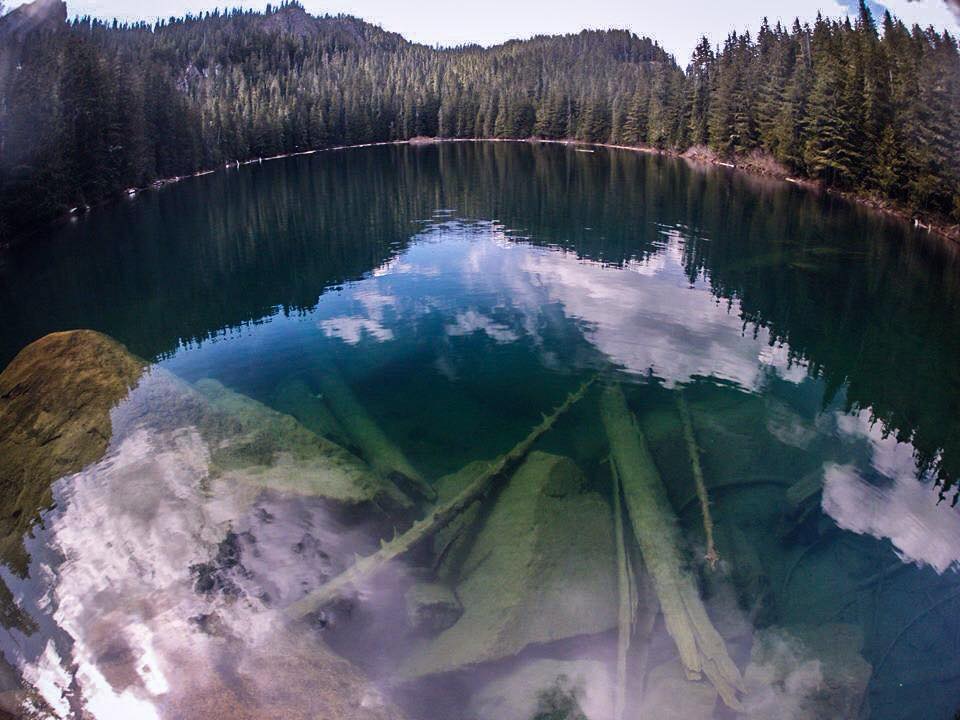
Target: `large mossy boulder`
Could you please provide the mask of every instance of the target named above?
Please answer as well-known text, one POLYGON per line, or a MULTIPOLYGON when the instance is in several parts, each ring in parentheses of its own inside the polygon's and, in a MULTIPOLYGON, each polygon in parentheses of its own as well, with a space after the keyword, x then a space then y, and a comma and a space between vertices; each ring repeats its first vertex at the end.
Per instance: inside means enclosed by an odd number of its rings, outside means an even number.
POLYGON ((197 383, 196 388, 210 404, 213 411, 232 420, 225 432, 223 423, 215 423, 200 431, 211 444, 211 460, 218 472, 242 482, 269 489, 323 498, 348 507, 372 502, 389 511, 409 511, 414 505, 389 479, 382 477, 359 459, 341 447, 309 430, 292 417, 274 410, 251 398, 233 391, 214 380, 206 379, 197 383))
MULTIPOLYGON (((712 496, 744 484, 759 481, 782 484, 786 488, 805 472, 817 465, 814 455, 797 446, 797 442, 785 443, 788 430, 771 433, 770 408, 777 406, 779 428, 793 422, 799 428, 788 432, 796 434, 810 431, 796 416, 773 402, 727 387, 710 388, 699 387, 685 392, 694 436, 700 449, 704 481, 712 496)), ((675 402, 669 400, 658 407, 640 414, 638 418, 649 448, 660 469, 671 504, 679 514, 697 501, 697 495, 680 418, 675 402)))
POLYGON ((600 495, 583 490, 584 477, 571 459, 534 451, 498 495, 456 574, 456 593, 463 607, 463 615, 452 627, 416 646, 400 670, 408 678, 459 670, 475 664, 513 656, 527 647, 606 631, 617 626, 616 555, 610 506, 600 495))
POLYGON ((89 330, 76 330, 48 335, 24 348, 0 375, 0 498, 0 558, 22 572, 27 561, 20 539, 35 520, 39 511, 51 504, 50 486, 53 481, 79 470, 102 457, 112 436, 111 411, 139 381, 147 364, 133 355, 123 346, 105 335, 89 330))

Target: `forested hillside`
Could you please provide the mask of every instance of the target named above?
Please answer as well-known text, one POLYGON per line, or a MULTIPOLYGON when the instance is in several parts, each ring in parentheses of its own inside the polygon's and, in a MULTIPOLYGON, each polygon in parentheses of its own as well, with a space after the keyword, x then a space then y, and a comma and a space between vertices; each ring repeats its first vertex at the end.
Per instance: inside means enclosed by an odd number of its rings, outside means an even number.
POLYGON ((336 145, 405 139, 417 136, 573 139, 680 150, 705 145, 726 158, 763 151, 795 173, 838 188, 895 201, 911 210, 960 221, 960 60, 956 38, 930 29, 909 28, 888 15, 876 20, 862 3, 858 21, 819 19, 812 25, 763 26, 756 36, 732 33, 720 49, 703 40, 685 69, 653 41, 618 29, 510 42, 496 47, 429 48, 348 16, 314 18, 293 2, 261 12, 234 11, 132 26, 84 19, 69 21, 63 2, 40 0, 0 18, 0 241, 77 206, 94 203, 154 179, 187 174, 232 161, 336 145))

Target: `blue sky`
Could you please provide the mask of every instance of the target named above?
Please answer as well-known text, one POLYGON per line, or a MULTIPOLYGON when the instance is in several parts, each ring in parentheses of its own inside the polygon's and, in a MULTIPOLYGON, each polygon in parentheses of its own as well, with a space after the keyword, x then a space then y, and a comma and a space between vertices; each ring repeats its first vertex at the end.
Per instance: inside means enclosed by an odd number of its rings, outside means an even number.
MULTIPOLYGON (((429 44, 452 45, 474 42, 487 45, 543 33, 574 32, 584 28, 624 27, 657 40, 684 64, 699 36, 703 34, 720 43, 729 30, 755 29, 763 16, 790 22, 797 15, 803 20, 812 20, 820 10, 826 15, 839 16, 856 9, 856 0, 793 0, 772 6, 768 0, 618 0, 526 0, 487 0, 471 3, 445 0, 302 0, 305 7, 313 13, 348 13, 379 24, 412 40, 429 44)), ((67 0, 70 13, 128 20, 150 20, 231 5, 263 8, 267 0, 153 0, 147 3, 124 0, 67 0)), ((960 27, 943 0, 886 0, 884 5, 909 24, 933 25, 960 34, 960 27)), ((7 0, 8 7, 20 4, 19 0, 7 0)))

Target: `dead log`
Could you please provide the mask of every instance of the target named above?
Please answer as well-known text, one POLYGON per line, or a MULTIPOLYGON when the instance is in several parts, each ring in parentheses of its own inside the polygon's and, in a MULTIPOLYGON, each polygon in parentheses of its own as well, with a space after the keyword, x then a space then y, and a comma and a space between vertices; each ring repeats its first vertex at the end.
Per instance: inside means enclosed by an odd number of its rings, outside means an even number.
POLYGON ((703 475, 700 458, 700 450, 695 438, 690 414, 682 391, 680 391, 677 400, 678 409, 695 482, 696 492, 701 508, 702 519, 706 542, 706 551, 705 558, 711 569, 715 569, 720 558, 715 548, 714 535, 714 526, 710 509, 709 499, 703 475))
POLYGON ((386 435, 356 397, 337 369, 331 366, 326 366, 314 375, 321 390, 322 398, 369 464, 382 475, 398 481, 397 475, 401 476, 401 485, 408 485, 410 490, 428 500, 436 500, 436 492, 408 459, 401 449, 386 435))
POLYGON ((605 388, 601 396, 601 415, 610 442, 611 456, 621 480, 626 505, 636 538, 663 612, 668 632, 675 642, 688 679, 699 679, 705 674, 728 706, 738 710, 741 706, 737 694, 744 691, 743 681, 738 668, 730 657, 724 641, 708 617, 693 576, 687 569, 681 550, 681 535, 663 484, 635 418, 628 408, 621 388, 615 383, 605 388))
POLYGON ((631 639, 636 621, 637 599, 636 583, 627 552, 621 495, 622 494, 619 477, 615 463, 611 462, 613 500, 614 528, 617 552, 617 568, 619 600, 618 621, 617 670, 614 709, 614 720, 623 720, 626 705, 627 685, 627 662, 631 639))
POLYGON ((497 480, 506 476, 516 468, 529 452, 536 441, 551 428, 561 416, 583 397, 594 381, 592 378, 567 397, 565 401, 530 432, 525 438, 506 454, 501 456, 460 493, 449 501, 434 508, 427 517, 415 523, 409 530, 389 541, 381 541, 381 548, 373 554, 357 560, 351 567, 289 607, 286 612, 291 618, 301 619, 349 593, 362 585, 388 563, 406 553, 421 542, 443 528, 491 490, 497 480))

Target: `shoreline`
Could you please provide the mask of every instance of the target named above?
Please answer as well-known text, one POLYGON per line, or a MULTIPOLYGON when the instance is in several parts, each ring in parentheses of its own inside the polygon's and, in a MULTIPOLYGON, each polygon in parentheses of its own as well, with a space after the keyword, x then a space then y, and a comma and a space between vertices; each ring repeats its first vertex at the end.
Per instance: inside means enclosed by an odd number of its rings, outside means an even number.
MULTIPOLYGON (((409 139, 335 146, 227 162, 222 167, 205 169, 191 174, 158 179, 145 186, 127 188, 116 197, 108 199, 96 205, 73 208, 63 216, 51 222, 50 226, 75 220, 92 210, 123 198, 133 198, 142 193, 163 188, 189 179, 207 176, 222 170, 238 169, 244 166, 277 160, 345 150, 402 145, 421 146, 449 143, 483 143, 490 142, 563 145, 578 148, 601 148, 636 152, 682 159, 691 164, 732 169, 747 175, 786 182, 818 193, 822 192, 842 198, 856 205, 898 220, 951 243, 960 245, 960 224, 949 225, 938 219, 924 218, 891 201, 829 187, 808 178, 790 176, 786 169, 774 163, 760 163, 759 157, 734 158, 732 162, 717 155, 711 151, 694 147, 683 152, 646 146, 588 142, 572 139, 514 138, 463 138, 415 137, 409 139)), ((0 245, 0 250, 10 248, 42 230, 42 225, 34 230, 0 245)))

